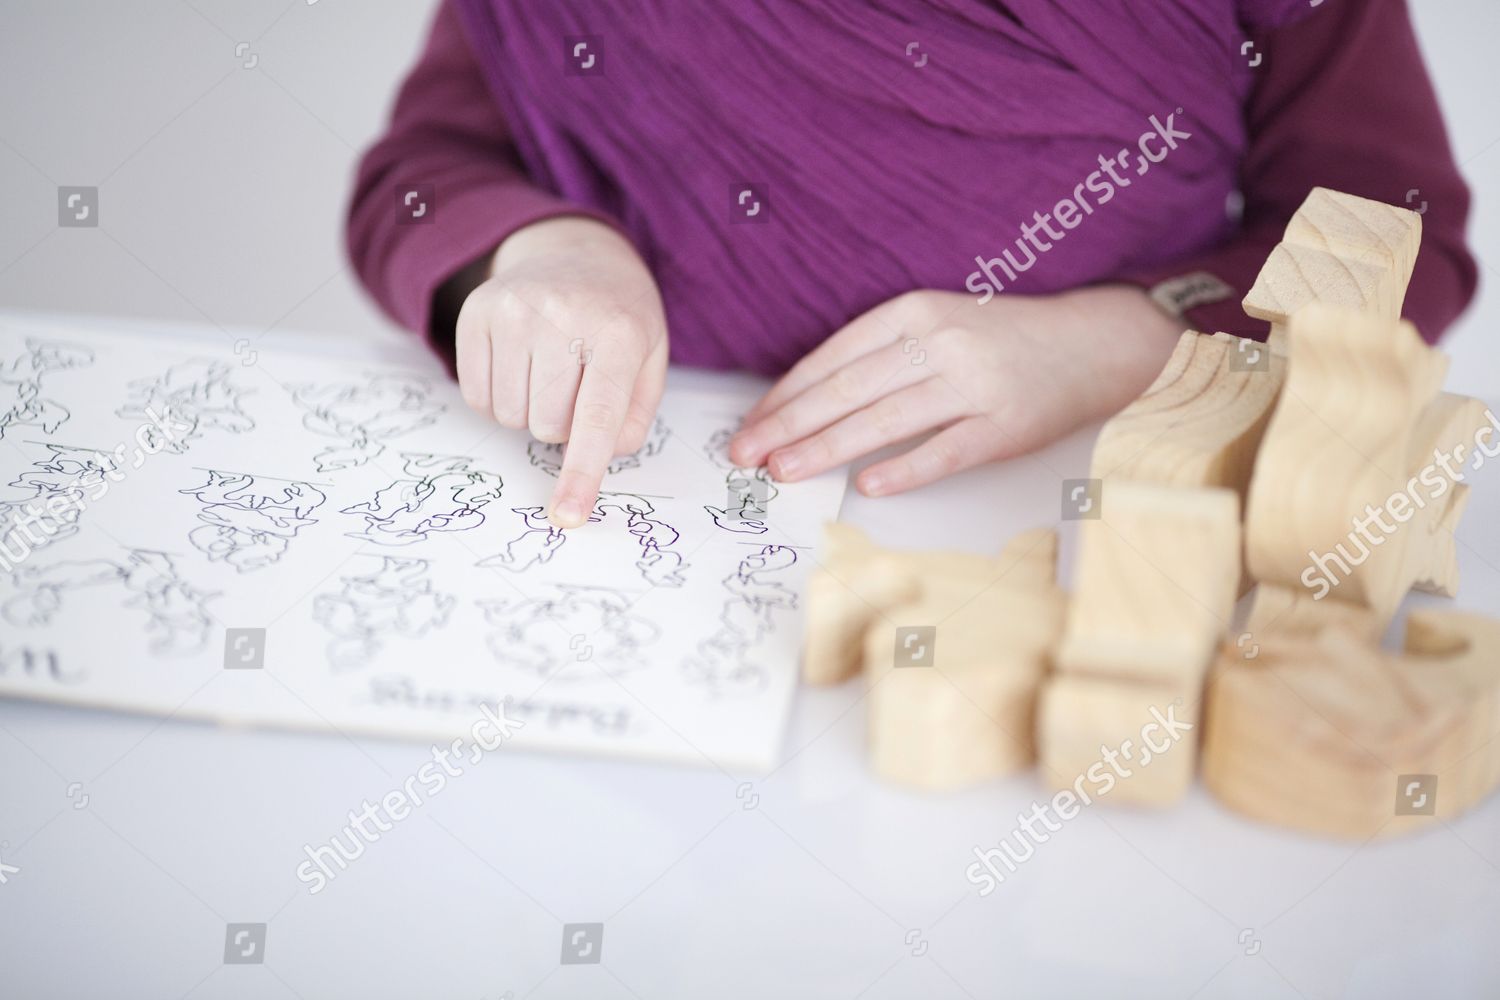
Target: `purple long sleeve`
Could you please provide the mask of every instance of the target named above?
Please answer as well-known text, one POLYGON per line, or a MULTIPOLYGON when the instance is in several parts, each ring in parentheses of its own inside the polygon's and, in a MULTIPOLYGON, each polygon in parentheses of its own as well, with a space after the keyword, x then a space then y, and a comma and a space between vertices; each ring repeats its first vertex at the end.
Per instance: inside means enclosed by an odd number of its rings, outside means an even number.
POLYGON ((444 0, 425 51, 401 89, 388 131, 364 158, 351 207, 348 246, 361 280, 402 326, 428 331, 434 290, 522 225, 557 214, 586 213, 618 227, 640 251, 661 288, 675 362, 779 374, 859 313, 913 288, 1037 295, 1116 280, 1150 286, 1186 271, 1208 271, 1223 283, 1220 301, 1187 312, 1192 324, 1252 333, 1237 304, 1306 191, 1319 184, 1398 204, 1427 202, 1424 250, 1411 286, 1407 313, 1434 340, 1472 297, 1476 273, 1462 235, 1469 205, 1401 0, 1152 0, 1004 0, 871 4, 866 0, 748 0, 731 4, 654 0, 601 4, 594 0, 444 0), (1244 196, 1243 221, 1225 211, 1235 191, 1244 196))
POLYGON ((1243 164, 1244 225, 1229 241, 1177 262, 1142 269, 1127 276, 1147 288, 1191 272, 1206 272, 1226 283, 1231 295, 1185 312, 1198 329, 1264 336, 1268 326, 1245 316, 1240 304, 1309 188, 1322 186, 1423 212, 1423 243, 1403 311, 1428 341, 1435 342, 1471 300, 1477 287, 1477 268, 1464 239, 1471 197, 1454 161, 1441 113, 1414 37, 1405 0, 1335 0, 1302 21, 1256 38, 1266 62, 1246 107, 1252 141, 1243 164))
POLYGON ((452 5, 440 5, 426 48, 397 95, 388 131, 363 157, 350 206, 347 233, 348 251, 363 284, 394 321, 413 331, 428 332, 434 291, 459 268, 494 249, 508 234, 534 221, 559 214, 596 214, 543 189, 528 177, 516 155, 509 132, 480 73, 452 5))

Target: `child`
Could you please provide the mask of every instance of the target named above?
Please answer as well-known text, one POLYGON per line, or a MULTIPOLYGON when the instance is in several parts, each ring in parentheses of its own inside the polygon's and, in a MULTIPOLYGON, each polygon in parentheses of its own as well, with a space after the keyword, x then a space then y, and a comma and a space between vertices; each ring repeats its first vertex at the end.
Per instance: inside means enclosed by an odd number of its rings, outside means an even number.
POLYGON ((1184 327, 1263 335, 1237 306, 1301 200, 1317 184, 1424 211, 1425 239, 1406 314, 1433 341, 1472 298, 1477 274, 1463 239, 1468 204, 1402 0, 1094 0, 935 0, 890 4, 835 0, 750 3, 443 0, 425 51, 399 93, 389 130, 364 157, 350 209, 349 248, 361 279, 384 308, 449 358, 467 402, 498 422, 568 446, 548 516, 564 528, 585 522, 611 456, 639 448, 654 418, 668 361, 781 375, 732 441, 731 458, 792 482, 913 437, 921 443, 861 471, 855 485, 868 496, 906 491, 977 463, 1018 455, 1118 410, 1151 383, 1184 327))

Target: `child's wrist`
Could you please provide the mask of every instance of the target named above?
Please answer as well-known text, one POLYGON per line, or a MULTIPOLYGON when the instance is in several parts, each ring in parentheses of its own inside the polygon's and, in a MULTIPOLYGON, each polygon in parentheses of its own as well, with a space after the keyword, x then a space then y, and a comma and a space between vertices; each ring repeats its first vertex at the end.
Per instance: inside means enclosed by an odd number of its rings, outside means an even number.
POLYGON ((1173 343, 1186 327, 1181 319, 1168 314, 1141 287, 1125 284, 1110 284, 1082 288, 1068 294, 1076 306, 1094 319, 1106 321, 1111 329, 1132 338, 1139 338, 1154 342, 1165 339, 1173 343))
POLYGON ((1095 375, 1104 384, 1133 387, 1132 392, 1143 389, 1154 380, 1174 348, 1185 326, 1181 319, 1169 315, 1141 289, 1133 285, 1113 284, 1079 289, 1064 295, 1074 309, 1078 326, 1099 349, 1090 352, 1095 375))
POLYGON ((595 219, 580 215, 561 215, 538 220, 516 230, 503 240, 492 256, 489 271, 491 277, 510 264, 532 256, 555 253, 591 253, 624 251, 634 254, 634 248, 616 229, 595 219))

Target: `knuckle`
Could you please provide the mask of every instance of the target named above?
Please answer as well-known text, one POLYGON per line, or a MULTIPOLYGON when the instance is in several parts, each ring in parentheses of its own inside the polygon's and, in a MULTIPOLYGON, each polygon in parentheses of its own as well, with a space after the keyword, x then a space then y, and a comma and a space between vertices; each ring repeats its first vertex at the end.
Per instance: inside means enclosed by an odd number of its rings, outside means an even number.
POLYGON ((498 424, 509 429, 525 429, 528 425, 525 407, 512 401, 504 400, 496 400, 491 413, 498 424))
POLYGON ((472 410, 482 415, 487 415, 492 411, 482 386, 478 385, 477 379, 460 379, 460 387, 461 395, 466 405, 472 410))
POLYGON ((630 456, 639 451, 644 444, 644 439, 633 436, 620 438, 614 450, 614 457, 619 458, 630 456))
POLYGON ((909 324, 926 328, 938 319, 938 304, 930 294, 923 290, 917 289, 902 293, 894 302, 894 307, 902 319, 909 324))
POLYGON ((887 400, 874 408, 871 414, 873 426, 881 438, 888 441, 899 435, 904 422, 904 414, 902 405, 891 400, 887 400))
POLYGON ((505 285, 494 290, 490 297, 490 311, 498 323, 505 325, 510 325, 524 321, 531 314, 531 309, 522 293, 515 286, 505 285))
POLYGON ((931 348, 944 357, 962 356, 972 346, 971 333, 965 328, 953 326, 942 326, 926 338, 931 348))
POLYGON ((778 441, 787 441, 796 438, 796 427, 794 421, 787 413, 787 409, 783 407, 764 418, 763 422, 772 439, 778 441))
POLYGON ((606 431, 614 429, 618 423, 617 410, 612 404, 601 402, 590 402, 578 405, 575 415, 575 425, 582 430, 591 431, 606 431))
POLYGON ((544 443, 553 444, 561 444, 567 440, 567 430, 561 425, 541 420, 534 419, 529 422, 528 428, 533 437, 544 443))
POLYGON ((643 441, 633 441, 622 441, 618 443, 613 453, 613 458, 623 458, 631 456, 640 450, 644 443, 643 441))
POLYGON ((617 454, 626 455, 634 453, 644 446, 647 437, 648 427, 639 421, 633 419, 628 421, 622 432, 617 445, 617 454))
POLYGON ((833 430, 820 434, 809 439, 802 447, 805 457, 810 460, 816 465, 831 463, 835 458, 839 437, 833 430))
POLYGON ((929 445, 926 463, 932 471, 941 476, 945 476, 958 470, 963 457, 952 440, 935 440, 929 445))
POLYGON ((860 396, 860 387, 859 380, 856 374, 851 368, 846 366, 836 371, 829 379, 830 390, 836 399, 845 404, 852 402, 860 396))

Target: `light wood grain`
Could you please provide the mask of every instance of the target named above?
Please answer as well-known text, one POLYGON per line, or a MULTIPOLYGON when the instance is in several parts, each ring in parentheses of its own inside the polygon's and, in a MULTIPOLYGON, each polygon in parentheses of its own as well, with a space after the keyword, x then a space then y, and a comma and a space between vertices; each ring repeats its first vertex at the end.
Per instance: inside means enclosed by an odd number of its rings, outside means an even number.
POLYGON ((1500 784, 1500 622, 1470 614, 1414 610, 1408 620, 1404 654, 1388 654, 1335 627, 1315 636, 1281 636, 1260 642, 1253 658, 1227 642, 1211 678, 1203 759, 1204 782, 1225 804, 1256 819, 1320 834, 1357 839, 1391 836, 1458 816, 1500 784), (1396 815, 1403 775, 1436 775, 1435 815, 1396 815))
POLYGON ((1009 567, 977 592, 955 589, 952 576, 926 580, 921 598, 896 606, 870 626, 864 641, 864 658, 871 686, 867 698, 871 766, 884 780, 930 791, 960 787, 1027 767, 1034 761, 1034 715, 1037 690, 1061 630, 1065 600, 1056 583, 1056 533, 1050 528, 1017 535, 998 561, 1009 567), (934 644, 930 666, 902 666, 903 650, 898 649, 898 630, 911 626, 934 626, 934 644))

